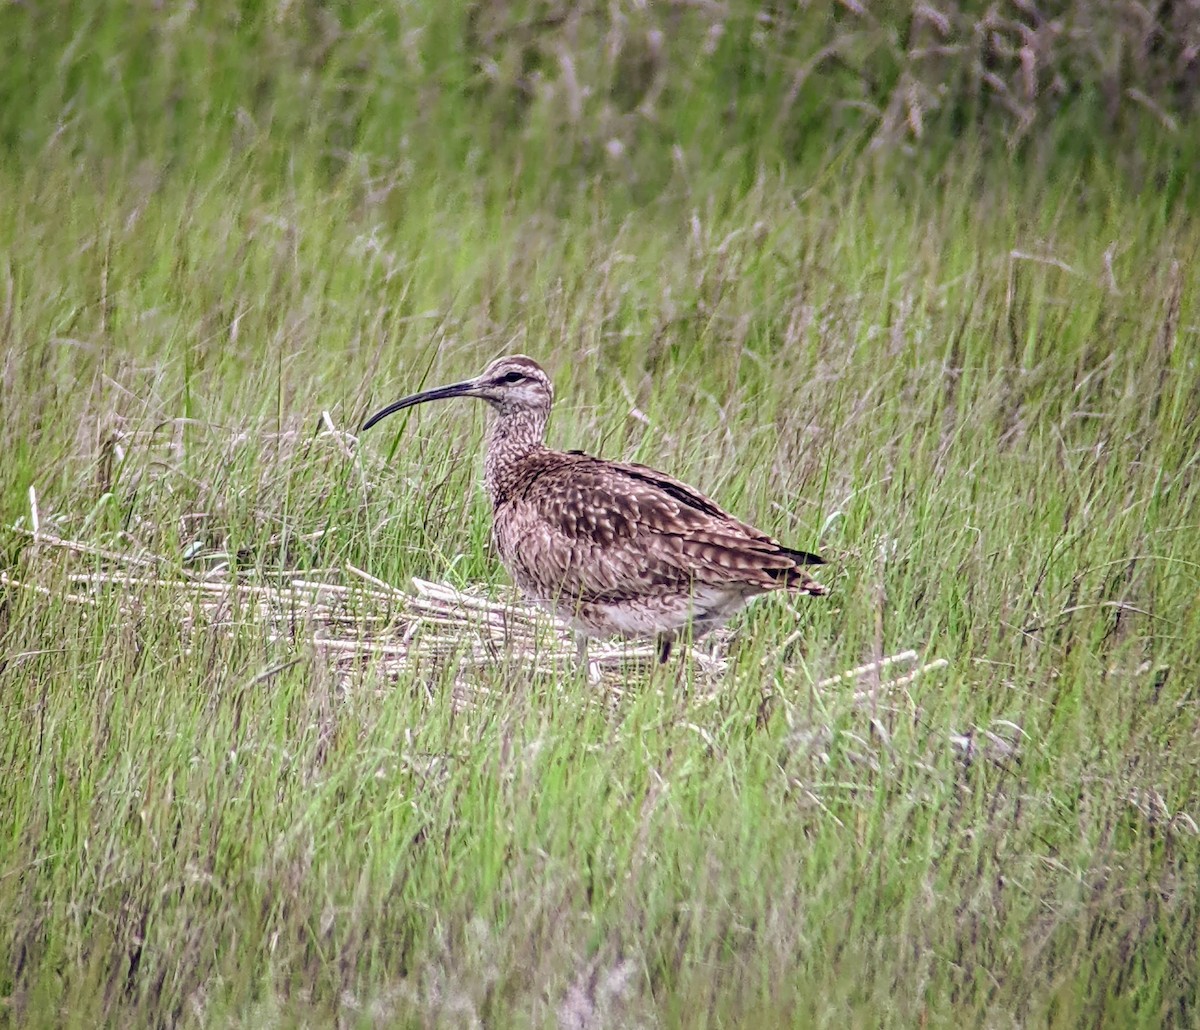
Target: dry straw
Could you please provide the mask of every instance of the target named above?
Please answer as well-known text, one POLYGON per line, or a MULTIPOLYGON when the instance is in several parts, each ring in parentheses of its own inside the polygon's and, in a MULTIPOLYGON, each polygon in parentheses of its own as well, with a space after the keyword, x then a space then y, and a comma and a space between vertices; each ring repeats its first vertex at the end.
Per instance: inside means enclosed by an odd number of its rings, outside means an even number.
MULTIPOLYGON (((395 680, 417 668, 453 671, 457 701, 466 702, 479 688, 480 671, 502 664, 528 675, 574 672, 577 646, 568 627, 507 591, 497 598, 413 577, 411 593, 396 588, 348 563, 342 569, 234 575, 225 563, 205 572, 190 573, 143 555, 128 554, 60 537, 41 525, 34 531, 15 526, 15 531, 35 538, 26 559, 42 556, 56 569, 86 561, 87 571, 67 571, 65 592, 30 577, 0 572, 0 585, 40 593, 71 604, 94 606, 110 591, 125 614, 136 615, 152 592, 178 607, 177 621, 190 631, 229 632, 252 621, 264 626, 270 642, 308 643, 327 662, 345 689, 361 684, 368 669, 376 677, 395 680)), ((922 663, 917 652, 909 649, 816 682, 814 691, 852 688, 855 703, 868 704, 947 664, 943 659, 922 663)), ((615 642, 590 649, 588 677, 617 697, 633 672, 649 672, 656 657, 651 643, 615 642)), ((687 657, 698 696, 713 696, 730 665, 726 652, 727 634, 717 634, 711 647, 691 649, 687 657)))

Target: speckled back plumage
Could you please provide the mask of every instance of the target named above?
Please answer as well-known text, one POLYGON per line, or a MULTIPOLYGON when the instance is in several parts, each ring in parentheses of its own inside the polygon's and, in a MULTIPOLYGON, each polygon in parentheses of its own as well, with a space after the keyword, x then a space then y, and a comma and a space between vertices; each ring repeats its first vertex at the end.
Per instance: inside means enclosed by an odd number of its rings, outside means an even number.
POLYGON ((782 588, 820 596, 827 589, 810 577, 803 566, 823 563, 818 556, 786 547, 766 534, 734 518, 702 494, 674 478, 640 464, 606 461, 583 453, 551 450, 542 444, 553 395, 549 378, 533 359, 518 355, 496 360, 476 379, 405 398, 376 415, 367 426, 394 410, 441 397, 474 396, 487 400, 495 412, 486 438, 485 483, 494 511, 493 534, 502 562, 524 594, 566 620, 585 636, 656 637, 664 659, 676 634, 690 624, 696 636, 720 625, 757 594, 782 588))

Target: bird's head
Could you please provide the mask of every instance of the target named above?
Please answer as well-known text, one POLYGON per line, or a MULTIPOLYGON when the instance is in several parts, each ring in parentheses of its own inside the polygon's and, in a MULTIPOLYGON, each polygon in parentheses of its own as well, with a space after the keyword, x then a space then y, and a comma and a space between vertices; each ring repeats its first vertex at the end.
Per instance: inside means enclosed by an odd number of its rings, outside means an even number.
POLYGON ((370 417, 361 428, 365 431, 390 414, 429 401, 459 397, 472 397, 485 400, 502 415, 529 412, 547 415, 553 400, 553 388, 549 377, 536 361, 524 355, 511 355, 496 359, 477 377, 457 383, 421 392, 394 402, 370 417))

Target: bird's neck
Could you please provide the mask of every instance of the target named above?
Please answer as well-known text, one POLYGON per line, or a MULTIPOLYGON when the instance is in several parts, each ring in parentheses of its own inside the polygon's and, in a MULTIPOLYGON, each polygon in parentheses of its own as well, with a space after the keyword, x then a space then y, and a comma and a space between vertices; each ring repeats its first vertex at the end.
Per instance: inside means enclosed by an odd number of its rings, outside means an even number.
POLYGON ((494 412, 487 432, 485 459, 485 485, 493 506, 500 504, 519 486, 525 474, 522 460, 543 448, 548 413, 526 410, 513 412, 494 412))

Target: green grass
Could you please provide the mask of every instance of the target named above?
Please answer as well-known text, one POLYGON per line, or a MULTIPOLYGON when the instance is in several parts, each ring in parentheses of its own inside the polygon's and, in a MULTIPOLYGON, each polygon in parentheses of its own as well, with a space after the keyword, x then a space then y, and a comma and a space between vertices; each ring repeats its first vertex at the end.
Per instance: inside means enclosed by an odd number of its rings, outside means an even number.
MULTIPOLYGON (((428 69, 398 65, 377 96, 354 78, 352 55, 388 53, 395 25, 358 24, 310 78, 285 62, 255 118, 263 138, 226 138, 222 120, 253 92, 251 28, 283 46, 266 15, 231 36, 248 49, 223 56, 248 82, 131 49, 123 27, 84 5, 63 38, 95 32, 61 97, 30 89, 25 120, 6 112, 0 176, 0 554, 5 577, 45 589, 0 588, 0 1024, 552 1025, 729 1026, 1191 1025, 1197 1018, 1197 695, 1200 613, 1197 225, 1180 198, 1131 190, 1117 159, 1051 169, 961 149, 934 173, 838 145, 801 166, 690 150, 664 157, 652 177, 534 167, 508 151, 457 162, 494 113, 457 99, 453 61, 442 102, 461 117, 441 151, 414 127, 414 174, 398 169, 370 105, 397 104, 428 69), (558 388, 551 442, 666 468, 787 542, 826 553, 831 597, 796 607, 766 599, 737 620, 728 673, 714 690, 630 670, 619 694, 603 695, 573 670, 534 675, 514 656, 479 674, 474 708, 452 704, 452 670, 419 664, 394 681, 369 664, 348 688, 331 672, 302 611, 283 640, 258 610, 233 606, 220 621, 171 584, 224 555, 249 582, 282 570, 345 579, 347 562, 401 586, 410 575, 499 589, 477 459, 484 412, 465 403, 426 408, 353 441, 331 435, 402 392, 468 375, 510 349, 543 360, 558 388), (88 605, 69 600, 71 577, 115 563, 31 540, 31 490, 45 532, 150 562, 167 586, 99 589, 88 605), (949 666, 871 704, 816 681, 910 646, 949 666), (55 104, 70 106, 73 81, 117 130, 43 134, 55 104), (337 161, 301 108, 325 115, 363 103, 337 161), (146 124, 131 143, 103 82, 117 83, 146 124), (177 123, 156 114, 168 71, 183 94, 177 123)), ((431 47, 456 25, 452 10, 421 38, 431 47)))

